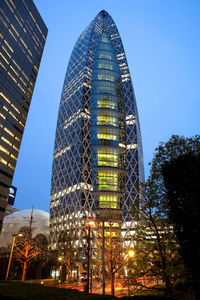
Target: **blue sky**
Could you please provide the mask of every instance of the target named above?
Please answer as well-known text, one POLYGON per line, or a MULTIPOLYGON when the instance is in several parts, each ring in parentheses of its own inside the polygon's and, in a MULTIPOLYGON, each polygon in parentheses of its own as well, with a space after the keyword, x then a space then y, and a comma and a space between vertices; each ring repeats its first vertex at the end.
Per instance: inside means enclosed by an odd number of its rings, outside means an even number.
POLYGON ((49 211, 52 161, 55 134, 59 103, 65 74, 69 59, 75 43, 81 33, 85 28, 102 9, 106 10, 113 18, 117 26, 123 42, 135 91, 139 115, 142 137, 146 178, 148 176, 149 168, 148 164, 152 159, 154 150, 160 142, 166 142, 172 134, 183 135, 189 137, 200 133, 199 117, 200 113, 200 41, 199 37, 200 19, 200 0, 195 0, 111 0, 80 0, 73 1, 61 0, 35 0, 34 2, 49 30, 26 125, 14 177, 13 183, 18 189, 15 206, 20 209, 34 208, 49 211))

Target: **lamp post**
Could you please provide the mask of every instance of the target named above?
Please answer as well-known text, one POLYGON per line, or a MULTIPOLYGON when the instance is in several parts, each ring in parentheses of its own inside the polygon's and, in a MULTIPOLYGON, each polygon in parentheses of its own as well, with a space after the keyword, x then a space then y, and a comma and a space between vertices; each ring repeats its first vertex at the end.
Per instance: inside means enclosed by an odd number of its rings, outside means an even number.
POLYGON ((90 232, 92 227, 94 226, 95 222, 93 220, 89 220, 87 223, 88 231, 88 243, 87 247, 88 245, 87 254, 87 277, 86 292, 89 293, 89 279, 90 263, 90 232))
POLYGON ((63 257, 59 256, 58 259, 58 260, 60 263, 60 279, 58 280, 62 281, 62 263, 63 257))
POLYGON ((134 257, 135 254, 133 250, 129 250, 128 254, 130 258, 131 256, 131 258, 134 257))
MULTIPOLYGON (((135 253, 131 248, 128 252, 128 258, 131 259, 135 256, 135 253)), ((130 282, 128 277, 128 296, 130 296, 130 282)), ((126 271, 127 273, 127 270, 126 271)), ((126 275, 127 277, 127 274, 126 275)))
POLYGON ((6 281, 8 278, 9 272, 12 258, 13 252, 15 241, 17 237, 23 237, 24 235, 23 233, 19 233, 13 236, 13 240, 10 254, 9 259, 7 270, 6 277, 6 281))

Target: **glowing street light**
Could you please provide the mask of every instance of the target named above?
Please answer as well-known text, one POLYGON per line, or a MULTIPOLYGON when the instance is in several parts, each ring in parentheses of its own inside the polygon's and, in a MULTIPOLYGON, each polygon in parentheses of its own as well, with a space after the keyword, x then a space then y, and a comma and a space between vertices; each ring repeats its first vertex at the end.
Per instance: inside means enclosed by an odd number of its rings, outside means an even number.
POLYGON ((131 249, 128 253, 129 257, 134 257, 135 256, 135 252, 132 250, 131 249))
POLYGON ((58 261, 62 261, 62 257, 58 257, 58 261))
POLYGON ((95 221, 91 220, 90 219, 87 223, 87 226, 92 227, 94 227, 95 223, 95 221))
POLYGON ((24 233, 17 233, 19 234, 15 234, 13 237, 13 240, 10 254, 9 261, 7 269, 6 278, 7 281, 9 273, 12 257, 13 251, 16 238, 18 237, 21 238, 19 237, 24 237, 24 233))

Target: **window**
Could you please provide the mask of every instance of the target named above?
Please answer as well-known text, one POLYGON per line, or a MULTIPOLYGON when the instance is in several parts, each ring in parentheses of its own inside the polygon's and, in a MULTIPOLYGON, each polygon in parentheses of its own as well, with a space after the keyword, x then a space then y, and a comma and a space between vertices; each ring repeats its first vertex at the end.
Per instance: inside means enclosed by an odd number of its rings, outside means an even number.
POLYGON ((104 190, 117 191, 118 189, 118 173, 117 171, 107 170, 99 170, 101 171, 97 171, 97 185, 98 183, 97 189, 100 190, 104 190))
POLYGON ((120 208, 120 198, 118 196, 112 195, 99 195, 99 208, 116 208, 114 209, 120 208))
POLYGON ((118 149, 112 148, 101 148, 97 150, 97 162, 98 166, 105 166, 118 167, 119 151, 118 149))
POLYGON ((103 128, 99 128, 97 132, 97 138, 100 139, 104 139, 118 141, 119 139, 119 135, 117 130, 111 128, 107 128, 101 127, 103 128))

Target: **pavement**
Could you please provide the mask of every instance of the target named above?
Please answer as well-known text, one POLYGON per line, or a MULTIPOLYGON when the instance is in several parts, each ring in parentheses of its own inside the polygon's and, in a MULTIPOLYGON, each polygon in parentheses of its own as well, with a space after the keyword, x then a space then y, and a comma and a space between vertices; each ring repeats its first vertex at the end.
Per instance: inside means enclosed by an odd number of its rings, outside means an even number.
MULTIPOLYGON (((66 288, 75 289, 80 291, 84 291, 84 283, 80 282, 76 283, 70 283, 72 284, 66 283, 60 283, 62 282, 55 283, 55 281, 53 280, 41 280, 40 283, 47 286, 52 286, 60 288, 66 288)), ((127 296, 128 294, 128 287, 123 287, 122 283, 124 282, 121 280, 115 280, 115 296, 120 297, 127 296)), ((92 291, 89 291, 96 294, 102 294, 102 283, 100 282, 95 282, 95 280, 92 284, 92 291)), ((111 295, 111 292, 110 281, 106 281, 105 286, 105 294, 110 295, 111 295)))

